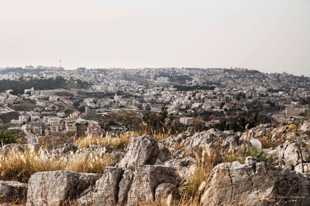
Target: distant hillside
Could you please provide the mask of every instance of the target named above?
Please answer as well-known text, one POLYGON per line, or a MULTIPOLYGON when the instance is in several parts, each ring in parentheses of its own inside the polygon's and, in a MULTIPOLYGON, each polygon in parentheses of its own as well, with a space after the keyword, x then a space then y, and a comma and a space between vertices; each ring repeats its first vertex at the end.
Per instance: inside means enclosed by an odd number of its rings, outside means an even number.
POLYGON ((29 89, 33 87, 35 89, 41 90, 58 89, 62 89, 80 88, 80 89, 89 87, 89 83, 80 80, 76 80, 70 79, 72 80, 66 80, 62 77, 56 77, 58 78, 40 79, 36 79, 26 80, 22 79, 18 80, 0 80, 0 92, 6 91, 7 90, 12 89, 14 94, 21 94, 23 93, 25 89, 29 89))
MULTIPOLYGON (((88 86, 86 82, 93 84, 106 82, 123 80, 129 82, 133 81, 139 84, 149 84, 153 85, 160 84, 190 86, 200 86, 210 88, 216 87, 235 88, 256 88, 263 87, 270 90, 282 90, 300 88, 310 89, 310 77, 292 75, 285 73, 265 73, 254 70, 242 69, 234 69, 212 68, 205 69, 201 68, 156 68, 134 69, 85 69, 65 70, 57 71, 59 70, 45 68, 43 69, 33 69, 12 68, 0 70, 0 75, 16 75, 16 80, 21 77, 37 76, 40 77, 51 78, 55 76, 59 76, 63 78, 62 80, 58 79, 35 80, 30 83, 24 82, 18 84, 28 85, 21 88, 29 88, 29 86, 34 84, 36 88, 40 89, 67 88, 83 88, 88 86), (76 82, 69 80, 73 75, 76 82)), ((7 84, 11 83, 3 81, 7 84)), ((3 91, 4 87, 0 87, 3 91)), ((19 90, 15 86, 15 90, 19 90)), ((9 88, 7 85, 5 89, 9 88)))

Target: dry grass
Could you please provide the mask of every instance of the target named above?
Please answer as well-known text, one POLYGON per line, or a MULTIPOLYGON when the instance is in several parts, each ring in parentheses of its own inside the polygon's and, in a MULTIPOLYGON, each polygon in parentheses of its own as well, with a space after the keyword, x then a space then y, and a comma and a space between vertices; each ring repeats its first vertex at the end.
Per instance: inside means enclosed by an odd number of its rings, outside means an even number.
MULTIPOLYGON (((89 136, 76 140, 75 143, 81 148, 86 148, 92 145, 96 145, 110 147, 113 149, 123 149, 128 145, 130 137, 135 137, 142 136, 148 134, 150 134, 145 131, 130 131, 128 132, 122 133, 115 137, 113 137, 109 135, 107 135, 104 137, 89 136)), ((150 135, 152 136, 158 141, 164 140, 170 136, 170 132, 160 131, 156 131, 158 132, 151 132, 150 135)))
POLYGON ((89 136, 76 140, 75 143, 81 148, 86 148, 92 145, 107 146, 109 146, 113 148, 114 149, 122 149, 128 145, 130 137, 140 136, 141 134, 137 132, 126 132, 121 134, 117 137, 113 137, 106 135, 108 136, 102 137, 95 137, 89 136))
MULTIPOLYGON (((104 137, 99 137, 89 136, 76 140, 75 143, 81 148, 86 148, 92 145, 107 146, 111 147, 113 149, 122 149, 127 146, 131 137, 136 137, 148 134, 145 132, 147 131, 130 131, 121 134, 116 137, 113 137, 108 135, 104 137)), ((168 138, 170 136, 169 132, 158 131, 150 134, 152 136, 158 141, 168 138)))
POLYGON ((264 136, 260 138, 259 139, 262 144, 262 147, 265 148, 273 148, 277 146, 278 144, 278 142, 273 141, 271 137, 272 136, 264 136))
POLYGON ((76 158, 69 162, 65 168, 63 169, 67 170, 79 172, 102 173, 104 169, 106 166, 110 166, 113 162, 113 158, 109 155, 107 155, 101 156, 90 153, 90 154, 82 158, 76 158))
POLYGON ((265 148, 274 148, 281 144, 283 144, 286 140, 286 135, 281 136, 283 137, 272 138, 271 134, 263 136, 259 138, 258 138, 262 144, 262 147, 265 148))
POLYGON ((261 141, 263 148, 274 148, 281 144, 283 144, 286 140, 290 140, 290 137, 294 137, 299 135, 299 126, 296 124, 289 124, 284 127, 284 128, 285 129, 280 132, 277 132, 274 130, 269 133, 270 134, 265 134, 265 135, 258 138, 261 141))
POLYGON ((63 162, 52 159, 47 159, 45 160, 39 157, 37 153, 29 151, 23 152, 10 152, 5 156, 1 157, 0 168, 0 175, 1 179, 9 180, 18 180, 23 182, 27 182, 27 181, 32 174, 39 171, 50 171, 62 169, 64 167, 63 162))
POLYGON ((151 135, 158 141, 159 141, 163 140, 167 138, 171 135, 171 133, 169 130, 168 132, 162 131, 157 131, 159 132, 155 132, 151 135))
POLYGON ((219 159, 221 159, 219 153, 215 153, 211 155, 209 155, 204 151, 200 151, 196 153, 195 152, 195 157, 198 164, 193 174, 185 183, 182 187, 181 196, 181 200, 179 204, 183 206, 192 205, 198 204, 202 190, 201 185, 202 187, 202 183, 207 181, 210 175, 212 170, 218 162, 219 159))
POLYGON ((74 156, 67 159, 59 158, 49 158, 43 157, 37 153, 32 151, 26 151, 24 152, 9 152, 6 156, 2 156, 0 160, 0 179, 7 180, 17 180, 23 182, 27 182, 31 175, 37 172, 45 171, 66 170, 74 171, 79 172, 95 172, 99 173, 103 171, 105 167, 112 164, 113 160, 111 156, 107 155, 102 156, 90 154, 82 158, 77 156, 74 156))

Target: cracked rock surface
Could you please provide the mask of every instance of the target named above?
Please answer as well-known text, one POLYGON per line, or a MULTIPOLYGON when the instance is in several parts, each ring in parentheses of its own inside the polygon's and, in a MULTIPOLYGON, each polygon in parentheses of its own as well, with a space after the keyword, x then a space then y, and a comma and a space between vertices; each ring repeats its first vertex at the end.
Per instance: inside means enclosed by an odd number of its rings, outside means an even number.
POLYGON ((299 205, 303 206, 310 205, 310 183, 309 178, 306 177, 293 171, 267 168, 263 164, 258 164, 255 170, 247 165, 239 165, 238 167, 234 167, 232 163, 223 163, 216 166, 213 170, 206 188, 201 198, 201 205, 206 206, 216 206, 220 205, 223 206, 238 205, 257 206, 280 205, 290 206, 299 205))

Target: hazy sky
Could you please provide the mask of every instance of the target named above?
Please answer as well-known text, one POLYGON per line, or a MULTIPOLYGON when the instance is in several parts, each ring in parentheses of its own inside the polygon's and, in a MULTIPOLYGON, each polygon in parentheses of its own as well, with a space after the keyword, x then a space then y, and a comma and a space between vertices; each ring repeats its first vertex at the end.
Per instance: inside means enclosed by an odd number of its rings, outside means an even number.
POLYGON ((79 66, 94 67, 245 67, 270 72, 279 72, 286 71, 292 73, 310 75, 310 0, 0 0, 0 66, 49 65, 58 65, 61 58, 63 67, 71 68, 79 66))

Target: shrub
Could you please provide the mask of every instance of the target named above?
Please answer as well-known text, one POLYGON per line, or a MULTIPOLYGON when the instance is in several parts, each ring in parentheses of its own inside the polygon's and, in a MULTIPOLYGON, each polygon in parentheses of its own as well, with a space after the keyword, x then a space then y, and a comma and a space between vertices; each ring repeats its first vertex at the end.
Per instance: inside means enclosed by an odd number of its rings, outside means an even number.
POLYGON ((1 145, 16 143, 17 143, 17 139, 18 139, 16 135, 12 132, 8 131, 0 131, 0 141, 1 145))
POLYGON ((242 151, 226 153, 223 158, 223 162, 228 162, 239 161, 240 163, 244 163, 245 159, 247 156, 251 156, 255 158, 258 162, 268 162, 272 160, 263 152, 253 147, 248 147, 243 151, 242 151))

